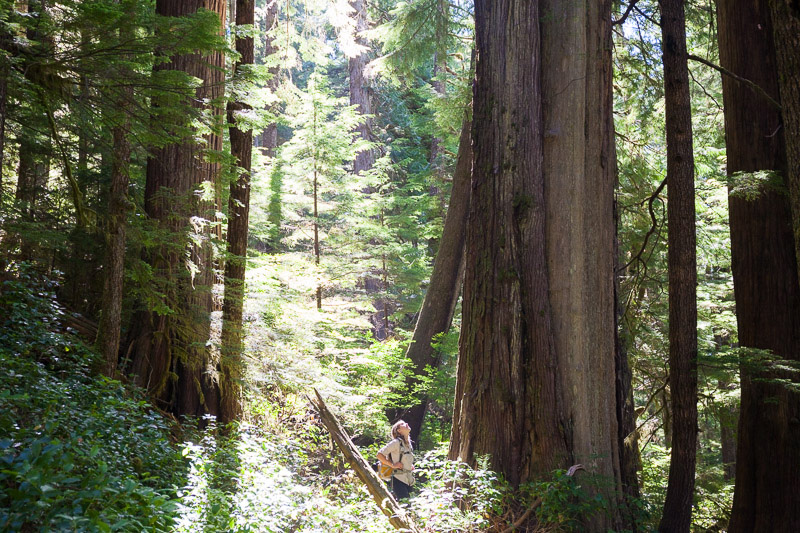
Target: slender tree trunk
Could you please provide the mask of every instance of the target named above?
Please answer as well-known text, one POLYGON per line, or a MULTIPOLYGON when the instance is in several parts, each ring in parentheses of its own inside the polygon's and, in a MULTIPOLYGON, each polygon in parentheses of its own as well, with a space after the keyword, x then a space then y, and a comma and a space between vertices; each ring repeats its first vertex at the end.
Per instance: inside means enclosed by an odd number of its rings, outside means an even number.
MULTIPOLYGON (((5 60, 0 65, 0 205, 1 207, 4 199, 4 182, 6 137, 8 86, 9 66, 5 60)), ((0 30, 0 50, 8 50, 13 40, 12 34, 4 29, 0 30)), ((1 13, 4 20, 9 21, 14 11, 14 4, 8 3, 2 7, 1 13)), ((5 270, 5 259, 0 258, 0 269, 5 270)))
MULTIPOLYGON (((6 126, 7 108, 8 84, 8 68, 4 63, 0 68, 0 207, 4 200, 4 185, 5 153, 6 126)), ((0 49, 5 48, 0 42, 0 49)), ((0 39, 6 39, 1 34, 0 39)))
MULTIPOLYGON (((195 192, 205 182, 210 182, 213 191, 218 187, 219 163, 202 161, 202 147, 189 140, 154 150, 152 158, 148 161, 145 192, 145 212, 178 238, 180 245, 164 246, 150 257, 149 261, 158 279, 164 280, 165 305, 170 307, 174 313, 164 313, 157 310, 138 313, 132 323, 132 369, 137 377, 137 383, 147 388, 151 395, 180 415, 200 416, 206 413, 218 414, 218 395, 215 385, 206 371, 209 356, 206 347, 210 332, 212 268, 208 228, 192 225, 197 217, 213 220, 213 204, 198 198, 195 192), (190 231, 202 244, 194 244, 186 237, 190 231), (184 264, 182 257, 189 258, 184 264)), ((194 105, 212 101, 214 118, 223 117, 218 99, 222 96, 224 77, 224 58, 221 52, 216 52, 207 57, 191 54, 175 56, 157 68, 184 71, 202 80, 194 105)), ((185 16, 202 8, 217 12, 221 22, 225 20, 225 0, 157 0, 156 11, 161 16, 185 16)), ((205 139, 208 149, 221 150, 221 132, 216 131, 205 139)))
MULTIPOLYGON (((623 273, 619 271, 619 240, 615 234, 615 275, 614 297, 616 313, 615 318, 615 361, 616 403, 618 427, 618 441, 620 460, 621 482, 626 499, 638 499, 640 496, 637 471, 641 469, 641 459, 639 451, 639 435, 636 424, 635 406, 633 397, 632 374, 628 358, 628 347, 625 341, 627 337, 623 320, 625 311, 623 303, 619 299, 621 281, 623 273)), ((622 520, 636 532, 635 519, 631 512, 622 520)), ((619 214, 615 200, 615 227, 619 227, 619 214)), ((614 174, 618 174, 617 168, 614 174)))
MULTIPOLYGON (((797 360, 800 349, 800 295, 789 198, 783 193, 767 188, 757 198, 750 200, 734 196, 729 197, 732 263, 739 342, 742 347, 769 350, 778 356, 797 360)), ((764 378, 788 377, 743 363, 741 367, 741 399, 736 452, 735 491, 729 531, 733 533, 800 530, 800 463, 797 459, 800 427, 791 421, 800 419, 800 404, 797 394, 764 378)), ((725 106, 725 125, 728 174, 766 170, 786 171, 785 142, 780 113, 765 99, 731 77, 723 76, 722 81, 725 106)), ((767 3, 742 0, 717 0, 721 65, 735 74, 755 83, 776 101, 779 96, 776 56, 772 36, 772 23, 767 3)))
POLYGON ((659 528, 661 532, 688 532, 690 528, 696 460, 697 424, 697 355, 696 254, 694 173, 689 82, 686 49, 685 17, 683 0, 660 0, 664 72, 667 155, 668 225, 669 307, 669 380, 673 419, 671 460, 665 504, 659 528))
MULTIPOLYGON (((405 384, 407 392, 415 390, 419 381, 418 377, 425 375, 425 367, 437 368, 439 359, 431 344, 434 337, 449 330, 462 285, 464 270, 464 248, 469 207, 472 170, 471 121, 465 116, 459 143, 459 149, 450 200, 442 235, 441 244, 436 257, 430 281, 406 355, 414 366, 412 375, 405 384)), ((393 421, 402 417, 411 427, 411 440, 418 441, 428 402, 426 397, 421 397, 419 402, 403 412, 391 412, 388 417, 393 421)))
MULTIPOLYGON (((368 59, 368 52, 363 52, 349 59, 349 73, 350 105, 358 106, 357 111, 364 116, 373 114, 372 101, 372 92, 364 76, 364 72, 368 59)), ((354 11, 356 36, 355 40, 357 44, 364 46, 368 44, 362 33, 368 29, 366 0, 349 0, 354 11)), ((366 170, 371 169, 375 161, 375 154, 373 150, 367 150, 358 153, 354 161, 354 173, 359 174, 366 170)), ((360 137, 368 142, 372 140, 371 130, 372 126, 372 118, 366 118, 358 127, 360 137)))
MULTIPOLYGON (((446 83, 441 77, 446 72, 447 60, 447 53, 446 42, 448 29, 447 25, 450 20, 449 5, 446 0, 437 0, 435 19, 436 23, 435 38, 436 51, 433 59, 432 84, 434 92, 438 98, 444 98, 446 94, 446 83)), ((430 161, 432 172, 435 177, 434 185, 431 189, 431 195, 438 195, 442 191, 439 187, 443 179, 444 167, 442 159, 444 154, 443 140, 434 134, 431 144, 430 161)), ((442 207, 445 200, 442 199, 442 207)))
MULTIPOLYGON (((320 254, 319 225, 318 202, 318 177, 316 168, 315 167, 313 178, 313 217, 314 221, 313 225, 314 229, 314 248, 315 264, 318 271, 320 267, 320 254)), ((318 281, 316 292, 316 306, 319 311, 322 305, 322 291, 321 282, 318 281)))
MULTIPOLYGON (((263 31, 265 36, 264 50, 262 62, 277 51, 277 47, 274 42, 273 38, 268 34, 274 27, 277 19, 278 1, 269 0, 267 3, 264 19, 263 31)), ((271 123, 267 127, 259 136, 257 145, 263 149, 264 156, 275 157, 275 150, 278 146, 277 129, 277 123, 271 123)), ((272 91, 276 90, 279 84, 278 73, 278 66, 271 66, 268 70, 271 77, 267 84, 272 91)))
MULTIPOLYGON (((225 293, 223 307, 222 358, 220 364, 220 422, 226 423, 238 418, 241 413, 241 381, 243 374, 243 348, 242 339, 244 294, 248 237, 252 148, 252 130, 241 131, 236 124, 237 112, 252 109, 245 102, 229 102, 228 107, 228 122, 230 126, 231 151, 239 168, 240 175, 231 185, 228 213, 228 257, 225 270, 225 293)), ((236 37, 236 50, 242 57, 234 68, 234 76, 241 75, 241 66, 254 64, 254 41, 252 37, 241 38, 236 37)), ((236 0, 236 26, 252 25, 255 21, 254 10, 255 0, 236 0)))
MULTIPOLYGON (((50 127, 46 120, 39 114, 35 116, 22 117, 25 123, 19 136, 19 157, 18 178, 15 198, 21 205, 23 223, 32 224, 36 221, 38 206, 49 175, 51 146, 50 127)), ((52 55, 52 40, 50 36, 43 33, 40 26, 47 15, 46 4, 43 0, 29 0, 27 8, 30 25, 26 28, 25 36, 32 44, 39 55, 47 57, 52 55)), ((36 244, 25 235, 19 235, 20 249, 20 259, 26 261, 34 260, 38 256, 36 244)), ((26 71, 31 65, 31 60, 25 60, 26 71)), ((39 79, 32 82, 37 84, 39 79)))
MULTIPOLYGON (((719 417, 720 429, 720 444, 724 475, 725 480, 735 480, 736 451, 736 424, 738 420, 738 408, 734 406, 723 406, 720 411, 719 417)), ((732 384, 726 379, 718 379, 718 388, 723 391, 732 391, 737 388, 736 384, 732 384)))
MULTIPOLYGON (((126 226, 129 203, 127 196, 131 147, 127 138, 130 128, 127 116, 123 124, 114 128, 112 132, 114 148, 114 154, 112 166, 111 187, 109 194, 109 210, 106 233, 106 251, 103 265, 104 281, 101 318, 98 327, 97 343, 105 362, 104 374, 114 378, 116 374, 120 343, 125 251, 126 247, 126 226)), ((133 94, 131 89, 126 89, 127 96, 132 100, 133 94)), ((123 103, 120 109, 124 111, 127 103, 123 103)))
MULTIPOLYGON (((278 144, 278 132, 276 123, 271 123, 262 131, 256 144, 260 147, 263 155, 271 158, 270 187, 271 191, 268 208, 268 219, 271 225, 269 247, 275 250, 278 246, 280 241, 280 228, 282 219, 281 208, 282 172, 279 161, 275 158, 278 144)), ((265 38, 263 60, 277 51, 277 47, 268 32, 272 30, 276 22, 278 5, 278 1, 272 1, 267 4, 263 27, 265 38)), ((273 66, 268 69, 271 77, 267 84, 271 91, 277 90, 279 83, 278 66, 273 66)), ((277 108, 271 110, 277 113, 277 108)))
MULTIPOLYGON (((131 147, 128 137, 130 130, 130 120, 129 116, 134 97, 132 86, 120 89, 120 96, 117 102, 118 125, 112 129, 113 153, 108 215, 106 231, 106 250, 103 264, 104 280, 101 317, 99 324, 96 343, 102 353, 105 363, 104 374, 110 377, 116 377, 120 343, 125 251, 126 247, 126 225, 129 208, 129 201, 127 196, 131 147)), ((123 41, 132 36, 134 32, 124 29, 120 36, 123 41)))

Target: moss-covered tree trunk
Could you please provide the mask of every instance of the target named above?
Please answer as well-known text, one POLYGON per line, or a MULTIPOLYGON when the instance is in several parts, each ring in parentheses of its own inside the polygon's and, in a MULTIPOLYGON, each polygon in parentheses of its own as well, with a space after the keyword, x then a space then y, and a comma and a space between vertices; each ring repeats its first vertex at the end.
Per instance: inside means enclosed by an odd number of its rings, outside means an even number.
MULTIPOLYGON (((127 195, 129 183, 129 170, 131 154, 131 145, 129 137, 131 125, 130 116, 134 102, 133 87, 127 86, 119 89, 114 113, 116 126, 112 128, 112 141, 113 145, 111 179, 108 200, 108 212, 105 231, 106 246, 103 267, 103 287, 101 317, 99 322, 96 344, 102 354, 104 362, 104 374, 113 378, 116 374, 120 348, 122 307, 127 220, 130 202, 127 195)), ((133 28, 127 27, 120 30, 120 40, 125 42, 134 36, 133 28)), ((130 0, 125 3, 126 12, 131 13, 134 7, 130 0)), ((121 74, 122 79, 129 72, 123 67, 121 74)))
MULTIPOLYGON (((241 414, 241 380, 243 376, 243 349, 242 338, 244 294, 248 235, 252 157, 252 129, 242 130, 236 125, 237 113, 251 109, 249 105, 240 101, 233 101, 228 104, 228 122, 230 126, 230 136, 231 152, 235 159, 239 174, 236 180, 231 183, 230 197, 228 206, 227 259, 225 267, 225 290, 223 308, 222 351, 220 365, 220 421, 224 424, 235 419, 241 414)), ((234 76, 242 76, 242 66, 252 65, 254 61, 254 37, 237 37, 235 47, 241 57, 234 67, 234 76)), ((236 0, 236 26, 253 25, 255 21, 254 10, 255 0, 236 0)))
POLYGON ((697 355, 696 254, 694 168, 689 80, 686 47, 685 17, 683 0, 661 0, 662 47, 664 71, 665 117, 667 155, 668 227, 669 333, 669 382, 673 414, 671 459, 663 514, 659 527, 660 532, 688 532, 690 528, 696 463, 697 417, 697 355))
MULTIPOLYGON (((766 187, 757 198, 748 199, 732 195, 729 199, 732 265, 739 341, 742 347, 769 350, 781 357, 797 359, 800 352, 800 297, 789 198, 785 193, 766 187)), ((734 499, 729 531, 736 533, 759 531, 790 531, 800 529, 800 464, 797 447, 800 442, 800 426, 792 421, 800 418, 800 400, 785 387, 763 380, 780 375, 743 364, 741 368, 741 400, 737 442, 734 499)), ((784 173, 786 169, 785 148, 780 111, 760 95, 731 77, 722 76, 725 111, 725 126, 728 174, 773 170, 784 173)), ((733 73, 755 83, 777 101, 779 94, 777 67, 772 35, 772 24, 767 3, 742 0, 717 0, 721 65, 733 73)))
MULTIPOLYGON (((149 217, 157 221, 161 229, 171 233, 170 242, 159 247, 148 259, 156 278, 162 281, 163 300, 161 304, 170 307, 171 313, 162 308, 136 313, 131 328, 132 345, 130 351, 132 366, 138 384, 147 388, 151 395, 177 414, 199 416, 207 413, 218 414, 218 394, 212 376, 208 374, 209 355, 206 345, 210 335, 211 289, 213 278, 208 221, 213 219, 214 203, 198 193, 205 183, 208 190, 215 191, 219 180, 219 164, 205 159, 204 150, 221 150, 222 132, 216 131, 205 138, 204 145, 189 140, 156 149, 147 165, 145 195, 145 210, 149 217)), ((214 105, 212 113, 216 120, 224 117, 219 101, 224 88, 224 56, 220 51, 205 57, 195 54, 177 55, 155 68, 183 71, 202 80, 192 105, 214 105)), ((156 11, 161 16, 182 16, 191 14, 202 8, 217 13, 221 21, 225 20, 225 0, 157 0, 156 11)))

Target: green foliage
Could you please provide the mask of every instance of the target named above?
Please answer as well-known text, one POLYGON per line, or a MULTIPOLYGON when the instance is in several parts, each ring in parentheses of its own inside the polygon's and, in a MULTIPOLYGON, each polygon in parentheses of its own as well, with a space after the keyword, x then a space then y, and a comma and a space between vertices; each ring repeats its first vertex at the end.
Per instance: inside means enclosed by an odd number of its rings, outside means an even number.
POLYGON ((728 184, 730 195, 743 198, 750 201, 757 198, 766 191, 771 190, 786 194, 786 187, 779 172, 762 170, 755 172, 736 172, 728 177, 728 184))
POLYGON ((579 529, 583 520, 598 512, 605 511, 608 503, 599 495, 591 495, 591 487, 600 482, 590 476, 581 476, 580 483, 576 476, 568 476, 566 471, 558 470, 552 473, 552 479, 535 483, 523 488, 523 491, 528 491, 542 501, 535 511, 540 526, 569 531, 579 529))
POLYGON ((415 476, 420 480, 417 487, 418 493, 411 499, 410 507, 421 523, 426 524, 433 531, 451 531, 474 532, 485 530, 491 523, 491 517, 503 515, 506 506, 513 497, 513 491, 493 472, 487 468, 488 457, 480 458, 478 468, 474 469, 462 462, 446 460, 447 451, 446 446, 441 446, 417 460, 415 476))
POLYGON ((183 462, 169 440, 169 424, 148 406, 139 393, 111 380, 93 378, 90 369, 97 356, 73 338, 57 332, 63 310, 56 305, 50 287, 40 285, 21 269, 18 279, 4 281, 0 290, 0 306, 4 311, 0 332, 0 362, 5 370, 0 377, 0 524, 2 530, 170 531, 173 525, 174 486, 181 483, 183 462))

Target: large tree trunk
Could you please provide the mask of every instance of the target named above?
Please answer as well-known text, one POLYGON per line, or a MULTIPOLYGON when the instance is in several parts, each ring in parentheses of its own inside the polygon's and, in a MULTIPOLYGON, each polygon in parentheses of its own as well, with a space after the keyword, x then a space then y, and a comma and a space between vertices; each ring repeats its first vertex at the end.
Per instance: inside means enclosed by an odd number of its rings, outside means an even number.
MULTIPOLYGON (((437 368, 439 359, 431 344, 434 336, 449 331, 460 292, 464 271, 464 248, 469 207, 472 170, 471 121, 465 117, 459 143, 459 149, 450 200, 440 246, 436 257, 430 281, 406 355, 413 365, 413 375, 406 381, 407 391, 413 391, 419 383, 419 376, 424 376, 426 367, 437 368)), ((402 412, 391 412, 388 417, 393 421, 402 417, 411 427, 411 440, 418 441, 427 406, 427 398, 423 397, 416 404, 402 412)))
POLYGON ((659 527, 662 532, 688 532, 690 528, 695 474, 697 430, 697 356, 696 255, 694 169, 689 81, 686 51, 686 36, 683 0, 660 0, 663 56, 667 153, 668 227, 669 309, 669 380, 673 417, 671 458, 667 490, 663 514, 659 527))
MULTIPOLYGON (((242 342, 243 310, 249 219, 250 189, 252 154, 252 130, 241 131, 236 125, 237 113, 252 108, 246 103, 235 101, 228 103, 228 122, 230 126, 230 139, 231 149, 240 173, 231 186, 228 214, 227 249, 228 253, 225 270, 225 290, 223 307, 222 358, 220 362, 220 422, 227 423, 237 418, 241 412, 241 381, 243 374, 242 342)), ((254 41, 252 37, 241 38, 236 37, 236 50, 242 56, 234 68, 234 76, 241 75, 241 65, 252 65, 254 61, 254 41)), ((255 20, 254 11, 255 0, 236 0, 236 26, 253 25, 255 20)))
MULTIPOLYGON (((151 395, 171 408, 176 414, 200 416, 206 413, 217 414, 218 395, 207 369, 209 361, 206 346, 210 334, 211 288, 213 281, 208 226, 193 226, 198 217, 208 220, 213 219, 213 203, 200 199, 196 193, 202 183, 209 182, 216 191, 219 174, 219 163, 203 161, 203 147, 189 140, 155 150, 147 166, 145 194, 145 211, 165 229, 176 236, 179 244, 163 247, 149 259, 158 279, 165 280, 165 304, 175 310, 174 314, 152 311, 137 313, 132 324, 132 369, 137 377, 137 383, 148 388, 151 395), (187 248, 190 263, 181 261, 187 248), (196 244, 188 239, 189 232, 193 234, 196 244)), ((191 54, 175 56, 157 68, 183 71, 202 80, 194 105, 202 105, 203 101, 215 101, 222 96, 224 76, 224 58, 221 52, 216 52, 207 57, 191 54)), ((225 0, 157 0, 156 11, 161 16, 185 16, 202 8, 217 12, 221 22, 225 20, 225 0)), ((207 149, 221 150, 221 132, 215 132, 205 139, 207 149)), ((223 116, 218 101, 213 112, 215 119, 223 116)))
POLYGON ((557 366, 551 322, 548 277, 540 275, 546 272, 544 175, 542 169, 542 141, 539 4, 512 0, 478 1, 475 5, 477 62, 474 90, 473 147, 474 153, 472 194, 467 231, 463 311, 450 457, 473 463, 475 455, 491 453, 491 466, 515 485, 569 463, 571 459, 563 433, 563 407, 557 384, 557 366))
MULTIPOLYGON (((732 259, 739 342, 742 347, 769 350, 781 357, 797 359, 800 349, 800 298, 789 201, 786 195, 766 188, 759 197, 751 200, 733 196, 729 197, 732 259)), ((733 533, 759 531, 788 531, 800 529, 800 463, 797 459, 800 426, 792 421, 800 418, 800 403, 797 396, 780 385, 766 382, 762 378, 775 376, 743 365, 741 369, 741 403, 739 419, 734 500, 729 531, 733 533)), ((765 99, 731 77, 722 76, 728 174, 766 170, 786 171, 781 114, 765 99)), ((745 0, 717 0, 721 65, 739 76, 754 82, 776 100, 779 93, 771 19, 766 2, 752 2, 745 0)))
POLYGON ((789 188, 792 213, 796 254, 800 266, 800 4, 795 0, 768 0, 773 26, 773 40, 777 63, 778 78, 786 154, 785 181, 789 188))
POLYGON ((473 146, 474 150, 473 184, 467 235, 462 330, 450 457, 473 461, 476 454, 491 453, 491 464, 514 485, 543 476, 578 461, 610 483, 600 489, 611 503, 611 514, 592 518, 583 529, 602 532, 618 523, 615 502, 621 486, 615 383, 614 234, 613 194, 614 178, 613 128, 611 120, 610 2, 575 4, 551 1, 540 3, 522 1, 476 1, 477 80, 474 92, 473 146))
MULTIPOLYGON (((623 374, 624 362, 616 360, 615 287, 615 219, 613 202, 616 171, 612 107, 611 4, 609 0, 581 3, 570 3, 548 0, 542 4, 542 66, 544 135, 544 169, 546 198, 547 266, 560 391, 563 397, 566 426, 562 431, 574 463, 583 463, 588 470, 604 477, 609 484, 601 490, 613 509, 610 516, 597 518, 586 526, 586 530, 603 530, 613 522, 618 524, 614 509, 614 501, 622 491, 621 462, 627 455, 620 440, 619 426, 631 427, 632 421, 617 418, 627 416, 624 406, 616 405, 628 392, 623 374), (617 394, 616 386, 624 388, 617 394)), ((625 479, 626 484, 636 485, 636 479, 625 479)))

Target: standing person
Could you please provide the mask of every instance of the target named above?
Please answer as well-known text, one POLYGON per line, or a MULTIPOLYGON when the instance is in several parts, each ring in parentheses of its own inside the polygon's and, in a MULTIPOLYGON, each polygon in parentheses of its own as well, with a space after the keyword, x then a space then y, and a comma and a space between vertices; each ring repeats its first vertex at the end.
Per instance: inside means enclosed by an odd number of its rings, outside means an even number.
POLYGON ((411 427, 401 419, 391 427, 391 441, 376 454, 380 463, 394 469, 388 482, 395 497, 399 500, 408 498, 410 494, 410 489, 414 482, 413 472, 413 447, 409 436, 411 427))

